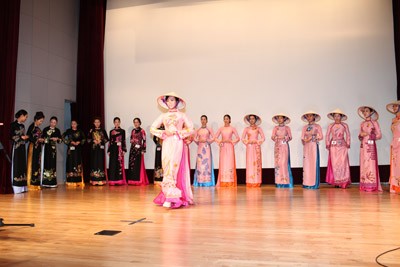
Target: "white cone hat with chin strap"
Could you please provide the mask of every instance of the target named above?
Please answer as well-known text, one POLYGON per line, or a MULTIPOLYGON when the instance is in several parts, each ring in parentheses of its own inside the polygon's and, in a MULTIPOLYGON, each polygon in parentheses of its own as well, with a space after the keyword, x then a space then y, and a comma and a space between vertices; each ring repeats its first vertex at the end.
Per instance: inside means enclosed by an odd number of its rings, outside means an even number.
POLYGON ((318 122, 321 118, 321 116, 317 113, 311 110, 303 114, 301 118, 303 121, 308 123, 306 116, 306 115, 313 114, 315 117, 315 122, 318 122))
POLYGON ((358 108, 358 112, 359 116, 365 120, 366 118, 364 116, 363 112, 365 108, 369 108, 371 111, 370 119, 371 118, 373 120, 377 120, 379 119, 379 115, 375 109, 369 106, 362 106, 358 108))
POLYGON ((178 95, 174 92, 170 92, 165 94, 164 94, 158 97, 157 100, 158 104, 162 107, 166 109, 170 109, 169 108, 167 105, 166 100, 168 96, 172 96, 179 100, 176 107, 179 111, 180 110, 186 107, 186 102, 178 95))
POLYGON ((342 112, 344 111, 341 111, 341 110, 337 108, 337 109, 334 110, 327 114, 327 117, 332 120, 334 120, 334 114, 338 114, 342 115, 341 117, 341 121, 343 121, 347 120, 347 115, 342 112))

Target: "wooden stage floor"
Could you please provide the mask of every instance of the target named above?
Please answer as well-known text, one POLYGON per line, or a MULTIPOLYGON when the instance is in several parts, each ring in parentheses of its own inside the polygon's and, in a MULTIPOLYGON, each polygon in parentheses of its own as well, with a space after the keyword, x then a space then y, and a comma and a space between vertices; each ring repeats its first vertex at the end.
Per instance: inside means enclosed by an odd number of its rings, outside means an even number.
MULTIPOLYGON (((7 223, 35 223, 36 227, 0 227, 0 266, 289 266, 376 266, 375 257, 383 252, 400 246, 400 195, 389 194, 387 184, 383 193, 369 193, 359 192, 356 184, 347 190, 331 188, 325 185, 319 190, 305 190, 298 186, 294 189, 277 189, 271 185, 260 188, 247 188, 242 185, 236 189, 222 188, 194 188, 196 205, 175 210, 167 209, 153 204, 152 200, 160 190, 151 184, 146 187, 86 187, 82 189, 66 189, 63 185, 58 188, 31 192, 20 195, 0 195, 0 216, 7 223), (94 235, 101 230, 116 230, 121 232, 113 236, 94 235), (142 222, 130 224, 121 220, 136 221, 145 218, 142 222)), ((386 266, 400 266, 400 251, 398 250, 379 258, 386 266)))

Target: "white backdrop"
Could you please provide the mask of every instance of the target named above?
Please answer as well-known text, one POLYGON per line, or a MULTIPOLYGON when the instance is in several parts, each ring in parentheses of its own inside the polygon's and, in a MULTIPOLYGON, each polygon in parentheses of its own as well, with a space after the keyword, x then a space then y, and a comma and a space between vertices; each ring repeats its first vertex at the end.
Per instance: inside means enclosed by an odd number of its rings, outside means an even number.
MULTIPOLYGON (((263 146, 263 168, 273 168, 273 143, 270 138, 273 126, 271 118, 276 113, 284 112, 290 116, 293 139, 291 143, 292 167, 302 167, 302 146, 300 138, 303 123, 300 118, 303 113, 311 109, 321 114, 320 124, 325 132, 330 121, 325 114, 339 106, 348 116, 352 142, 350 153, 350 165, 359 165, 359 143, 357 137, 361 120, 356 111, 360 105, 371 105, 379 111, 383 138, 378 143, 379 164, 389 164, 390 125, 391 115, 385 109, 385 105, 396 98, 396 83, 391 0, 272 0, 156 1, 109 0, 106 21, 105 48, 105 73, 106 129, 111 130, 113 117, 118 116, 122 118, 122 126, 130 135, 133 117, 140 117, 148 138, 145 160, 146 168, 154 168, 154 147, 148 128, 162 111, 157 105, 156 98, 163 93, 175 91, 187 101, 186 113, 194 122, 197 128, 200 124, 200 116, 205 113, 209 119, 209 125, 216 131, 223 123, 223 115, 227 113, 232 116, 232 124, 241 134, 245 126, 243 120, 244 114, 253 113, 260 115, 263 120, 262 126, 267 139, 263 146)), ((237 168, 245 168, 245 146, 240 142, 236 147, 237 168)), ((320 147, 322 167, 327 165, 327 153, 324 144, 320 147)), ((197 146, 193 143, 191 147, 191 163, 194 168, 197 146)), ((218 166, 218 147, 213 145, 214 165, 218 166)))

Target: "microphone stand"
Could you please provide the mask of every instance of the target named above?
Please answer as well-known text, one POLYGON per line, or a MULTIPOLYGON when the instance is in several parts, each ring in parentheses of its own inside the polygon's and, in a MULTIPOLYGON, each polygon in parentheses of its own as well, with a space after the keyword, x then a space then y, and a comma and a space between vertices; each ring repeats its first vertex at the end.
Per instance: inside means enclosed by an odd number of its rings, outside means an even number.
POLYGON ((3 145, 0 141, 0 152, 2 150, 4 152, 5 156, 9 163, 11 163, 11 160, 9 156, 5 150, 3 145))
POLYGON ((33 227, 35 226, 34 223, 28 224, 6 224, 3 222, 3 218, 0 218, 0 227, 7 226, 26 226, 33 227))
MULTIPOLYGON (((11 160, 9 156, 5 150, 3 145, 0 141, 0 152, 2 149, 9 163, 11 163, 11 160)), ((5 124, 2 122, 0 122, 0 126, 2 126, 5 124)))

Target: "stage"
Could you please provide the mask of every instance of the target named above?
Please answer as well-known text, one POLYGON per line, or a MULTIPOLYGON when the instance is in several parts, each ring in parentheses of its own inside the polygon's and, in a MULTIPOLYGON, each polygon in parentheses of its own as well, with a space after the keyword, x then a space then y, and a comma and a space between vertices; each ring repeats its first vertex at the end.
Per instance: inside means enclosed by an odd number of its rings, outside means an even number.
MULTIPOLYGON (((223 188, 194 188, 195 206, 173 210, 154 205, 152 201, 159 191, 158 187, 152 185, 145 187, 95 187, 87 185, 84 189, 59 187, 17 195, 0 195, 0 216, 7 223, 35 223, 35 227, 0 227, 0 266, 338 266, 376 266, 375 257, 383 252, 400 246, 400 195, 389 194, 387 184, 383 193, 360 193, 356 184, 346 190, 323 186, 320 190, 306 190, 297 185, 294 189, 277 189, 270 184, 259 188, 247 188, 241 184, 237 189, 223 188), (102 230, 122 231, 113 236, 95 235, 102 230)), ((381 256, 379 261, 388 266, 400 266, 400 250, 381 256)))

